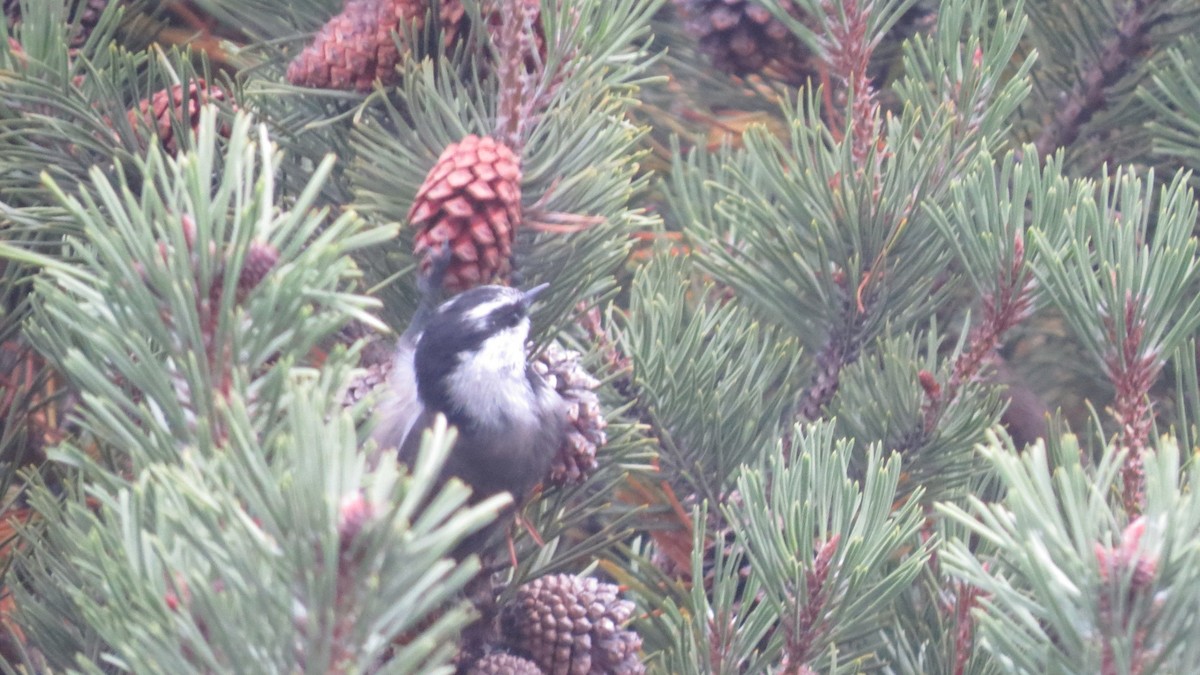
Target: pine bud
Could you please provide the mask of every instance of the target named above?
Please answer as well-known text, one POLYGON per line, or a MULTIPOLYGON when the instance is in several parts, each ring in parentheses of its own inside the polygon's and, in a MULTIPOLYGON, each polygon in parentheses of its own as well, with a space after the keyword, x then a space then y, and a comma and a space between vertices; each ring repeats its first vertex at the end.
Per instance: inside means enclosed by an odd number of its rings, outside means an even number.
POLYGON ((278 262, 279 252, 274 246, 267 242, 255 238, 249 245, 238 280, 237 288, 238 302, 243 301, 248 294, 262 282, 278 262))
POLYGON ((343 498, 339 508, 338 534, 340 551, 343 556, 348 553, 366 525, 375 515, 375 507, 365 496, 361 491, 354 491, 343 498))

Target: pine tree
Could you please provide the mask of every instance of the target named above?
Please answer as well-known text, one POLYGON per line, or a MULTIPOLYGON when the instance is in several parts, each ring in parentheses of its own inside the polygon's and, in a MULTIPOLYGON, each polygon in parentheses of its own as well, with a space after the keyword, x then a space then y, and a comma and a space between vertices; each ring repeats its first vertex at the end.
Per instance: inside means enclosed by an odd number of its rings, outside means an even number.
POLYGON ((540 0, 191 0, 185 3, 12 0, 0 59, 0 503, 4 518, 0 667, 5 672, 817 673, 1186 672, 1200 658, 1195 442, 1200 404, 1196 168, 1200 163, 1200 14, 1189 0, 943 0, 540 0), (456 432, 439 424, 410 468, 370 439, 396 336, 435 299, 480 283, 550 284, 534 311, 534 367, 570 404, 568 441, 509 532, 512 545, 455 560, 456 545, 494 521, 509 499, 472 500, 462 484, 435 481, 456 432), (447 256, 444 289, 420 281, 447 256))

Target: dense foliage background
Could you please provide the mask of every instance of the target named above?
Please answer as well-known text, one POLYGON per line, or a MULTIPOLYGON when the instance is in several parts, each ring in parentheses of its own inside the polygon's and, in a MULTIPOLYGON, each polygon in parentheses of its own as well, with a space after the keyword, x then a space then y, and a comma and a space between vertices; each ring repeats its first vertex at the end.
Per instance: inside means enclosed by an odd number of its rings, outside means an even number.
POLYGON ((4 529, 0 667, 4 672, 939 673, 1145 673, 1193 671, 1200 647, 1200 499, 1194 494, 1200 307, 1195 176, 1200 154, 1200 9, 1191 0, 194 0, 4 0, 6 44, 0 48, 0 490, 4 529), (456 562, 455 544, 495 519, 505 499, 475 500, 461 484, 434 481, 453 436, 439 426, 414 467, 403 467, 369 440, 393 341, 428 297, 420 273, 441 250, 451 254, 447 292, 486 282, 551 285, 534 312, 534 362, 571 405, 570 440, 511 530, 514 546, 456 562))

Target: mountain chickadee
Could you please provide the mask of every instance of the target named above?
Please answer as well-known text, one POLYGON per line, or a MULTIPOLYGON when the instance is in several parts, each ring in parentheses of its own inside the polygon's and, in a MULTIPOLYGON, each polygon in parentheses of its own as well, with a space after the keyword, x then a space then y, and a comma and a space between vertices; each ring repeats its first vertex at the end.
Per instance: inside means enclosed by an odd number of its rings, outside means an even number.
MULTIPOLYGON (((440 412, 459 432, 442 472, 442 480, 456 476, 473 489, 472 501, 507 491, 518 506, 546 473, 565 436, 567 415, 564 400, 528 365, 525 347, 530 328, 529 307, 546 284, 525 291, 494 285, 475 287, 448 300, 407 333, 398 342, 387 394, 379 406, 374 436, 380 448, 398 448, 400 461, 411 464, 416 458, 423 432, 440 412)), ((460 553, 478 550, 488 537, 475 535, 460 546, 460 553)))

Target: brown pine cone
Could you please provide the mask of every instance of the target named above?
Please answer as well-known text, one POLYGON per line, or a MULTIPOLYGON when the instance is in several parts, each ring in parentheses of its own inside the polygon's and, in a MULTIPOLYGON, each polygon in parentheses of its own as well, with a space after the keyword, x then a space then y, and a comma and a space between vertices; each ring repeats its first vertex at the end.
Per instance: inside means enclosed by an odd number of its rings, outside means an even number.
POLYGON ((363 367, 379 365, 387 368, 383 373, 385 379, 392 365, 395 348, 395 336, 388 337, 361 321, 355 320, 343 326, 334 339, 339 343, 349 346, 361 339, 366 343, 360 353, 359 363, 363 367))
POLYGON ((370 393, 383 386, 387 381, 392 368, 391 361, 368 365, 361 373, 354 376, 350 381, 341 396, 341 401, 344 406, 350 406, 367 397, 370 393))
POLYGON ((544 675, 544 671, 531 661, 505 652, 495 652, 483 657, 476 661, 467 672, 468 675, 544 675))
MULTIPOLYGON (((698 40, 701 51, 707 54, 716 68, 731 74, 741 76, 762 72, 772 66, 782 78, 790 81, 801 76, 806 58, 805 50, 790 29, 772 15, 764 6, 753 0, 673 0, 687 31, 698 40)), ((779 0, 781 6, 794 17, 801 18, 801 13, 790 0, 779 0)))
POLYGON ((422 0, 346 0, 342 12, 332 17, 318 32, 311 43, 302 50, 289 65, 286 75, 288 82, 299 86, 368 92, 377 78, 386 87, 399 80, 396 68, 401 55, 392 33, 402 36, 411 22, 424 22, 425 4, 422 0))
POLYGON ((597 449, 607 443, 606 424, 595 389, 600 383, 581 366, 579 353, 553 343, 540 354, 531 366, 558 393, 568 406, 568 422, 566 438, 551 466, 549 481, 558 485, 576 485, 582 483, 597 466, 596 457, 597 449))
POLYGON ((80 47, 85 43, 97 25, 105 9, 111 4, 111 0, 81 0, 83 5, 76 31, 71 38, 71 47, 80 47))
MULTIPOLYGON (((158 91, 151 97, 140 102, 137 108, 128 112, 129 121, 135 130, 148 125, 161 141, 164 149, 173 156, 178 154, 181 148, 175 133, 176 124, 180 123, 194 132, 199 124, 201 107, 205 104, 214 101, 223 101, 229 98, 223 89, 215 85, 209 85, 202 79, 196 79, 184 90, 182 84, 158 91)), ((222 127, 221 132, 227 135, 229 130, 222 127)))
POLYGON ((646 670, 637 655, 643 641, 637 633, 622 627, 633 615, 634 603, 620 598, 618 586, 589 577, 560 574, 537 579, 521 586, 512 601, 501 610, 501 630, 509 646, 528 656, 549 675, 639 675, 646 670))
POLYGON ((470 135, 459 142, 450 145, 444 150, 420 187, 408 215, 411 225, 418 229, 414 244, 414 252, 421 260, 422 272, 428 272, 434 257, 447 245, 451 257, 442 283, 446 289, 456 292, 494 281, 506 281, 510 271, 514 231, 521 219, 520 161, 510 148, 493 138, 470 135))

